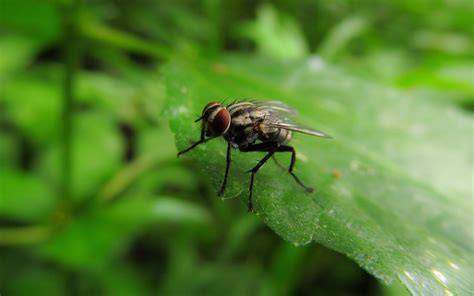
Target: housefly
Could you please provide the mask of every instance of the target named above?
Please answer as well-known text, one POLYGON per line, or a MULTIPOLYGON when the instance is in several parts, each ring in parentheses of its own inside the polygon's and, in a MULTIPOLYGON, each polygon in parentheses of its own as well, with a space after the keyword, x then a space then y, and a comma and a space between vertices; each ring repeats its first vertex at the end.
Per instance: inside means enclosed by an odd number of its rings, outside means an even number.
POLYGON ((178 156, 188 152, 197 146, 210 140, 222 136, 227 142, 226 169, 222 185, 218 195, 223 196, 226 187, 231 160, 231 152, 233 148, 243 152, 266 152, 265 156, 249 172, 251 173, 249 189, 248 206, 249 212, 253 209, 252 198, 253 188, 255 175, 264 164, 278 152, 291 152, 291 162, 287 171, 306 192, 313 192, 312 188, 305 186, 293 172, 296 159, 295 147, 288 145, 292 137, 292 131, 324 138, 332 138, 319 131, 301 126, 294 123, 289 119, 297 114, 295 110, 283 103, 276 101, 243 101, 232 103, 226 106, 218 102, 210 102, 203 109, 201 115, 195 122, 202 121, 200 140, 196 142, 186 149, 179 152, 178 156))

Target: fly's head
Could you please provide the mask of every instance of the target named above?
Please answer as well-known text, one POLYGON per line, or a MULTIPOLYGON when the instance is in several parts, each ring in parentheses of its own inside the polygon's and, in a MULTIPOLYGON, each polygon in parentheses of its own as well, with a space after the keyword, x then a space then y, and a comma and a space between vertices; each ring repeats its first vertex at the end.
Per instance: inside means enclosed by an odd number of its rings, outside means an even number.
POLYGON ((209 102, 204 108, 202 112, 201 117, 196 121, 203 120, 203 127, 206 137, 216 137, 224 135, 228 130, 230 126, 231 122, 231 117, 229 111, 221 104, 217 102, 209 102))

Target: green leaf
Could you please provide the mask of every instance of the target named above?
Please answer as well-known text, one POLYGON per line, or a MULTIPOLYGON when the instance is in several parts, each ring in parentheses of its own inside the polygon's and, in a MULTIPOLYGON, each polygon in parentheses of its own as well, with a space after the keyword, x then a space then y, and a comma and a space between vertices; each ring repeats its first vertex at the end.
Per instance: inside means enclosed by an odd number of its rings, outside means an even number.
POLYGON ((0 4, 1 8, 0 19, 0 26, 4 29, 11 29, 25 33, 37 40, 43 42, 47 41, 50 42, 58 38, 60 33, 60 19, 56 5, 53 1, 43 1, 27 0, 23 1, 7 0, 2 0, 0 4))
MULTIPOLYGON (((104 112, 113 114, 120 119, 128 122, 153 121, 159 121, 158 115, 163 103, 163 87, 156 83, 158 73, 155 71, 140 72, 125 79, 121 77, 106 75, 99 72, 83 71, 78 74, 77 97, 77 101, 84 104, 91 105, 104 112)), ((130 72, 133 70, 126 68, 130 72)))
POLYGON ((7 274, 4 285, 2 285, 2 292, 9 295, 29 295, 33 290, 35 295, 42 296, 58 296, 67 294, 66 277, 64 273, 61 273, 51 268, 46 268, 38 266, 20 266, 16 265, 7 266, 11 268, 7 274), (11 271, 15 269, 15 273, 11 271), (9 276, 13 274, 16 276, 9 276))
MULTIPOLYGON (((119 130, 115 125, 111 118, 97 114, 93 112, 81 114, 75 119, 75 137, 72 149, 73 153, 72 181, 74 192, 74 198, 80 200, 85 198, 89 198, 98 191, 100 185, 111 177, 121 164, 122 150, 122 142, 118 134, 119 130)), ((61 167, 60 163, 61 155, 61 145, 56 141, 52 141, 51 145, 42 158, 39 166, 40 174, 52 184, 59 187, 61 179, 61 167)))
POLYGON ((98 277, 100 280, 101 286, 103 291, 102 295, 114 295, 118 296, 137 295, 137 296, 144 295, 149 295, 152 293, 147 290, 147 286, 145 284, 146 277, 132 266, 126 265, 113 265, 101 272, 98 277))
POLYGON ((473 73, 474 75, 474 60, 468 60, 466 59, 461 61, 438 63, 440 65, 426 65, 417 70, 413 70, 400 77, 397 82, 399 86, 407 88, 423 87, 427 88, 431 88, 439 92, 444 91, 448 91, 456 93, 461 93, 464 97, 468 97, 472 98, 474 94, 473 73))
POLYGON ((127 224, 132 224, 137 223, 142 224, 151 222, 160 223, 172 223, 195 224, 204 224, 209 222, 210 218, 206 210, 190 202, 179 200, 175 198, 165 197, 161 197, 153 200, 147 199, 140 199, 136 197, 129 196, 127 201, 116 204, 107 211, 106 216, 115 221, 125 222, 127 224))
POLYGON ((297 22, 289 16, 279 13, 272 5, 261 5, 257 11, 257 17, 255 21, 245 23, 240 27, 241 34, 254 41, 257 45, 260 52, 264 55, 275 58, 285 60, 305 57, 308 53, 308 48, 302 32, 298 26, 297 22))
POLYGON ((148 225, 169 225, 173 223, 180 225, 190 225, 190 226, 207 224, 210 219, 208 212, 198 205, 168 197, 146 198, 142 196, 126 196, 121 201, 106 208, 100 208, 91 211, 73 221, 58 233, 49 241, 40 247, 41 254, 55 261, 67 266, 92 270, 99 270, 105 267, 114 258, 124 252, 133 238, 144 231, 148 225))
POLYGON ((17 140, 14 134, 10 132, 6 132, 2 131, 0 134, 0 167, 4 168, 6 167, 10 168, 15 166, 19 155, 18 150, 17 140))
MULTIPOLYGON (((231 57, 215 63, 202 62, 192 66, 177 62, 170 64, 163 70, 168 102, 165 113, 169 118, 180 151, 199 138, 200 124, 192 123, 207 102, 217 100, 246 98, 280 100, 298 109, 300 123, 329 133, 335 138, 329 141, 295 133, 292 143, 297 151, 296 174, 306 183, 317 188, 313 194, 304 193, 291 177, 271 162, 267 163, 256 177, 254 200, 257 214, 281 237, 297 245, 314 241, 345 254, 386 284, 398 278, 415 295, 467 294, 472 290, 473 252, 472 207, 472 147, 468 135, 472 135, 473 120, 448 103, 417 97, 359 79, 328 65, 316 57, 297 63, 286 63, 241 57, 231 57)), ((203 173, 217 191, 223 178, 226 146, 220 138, 200 146, 185 156, 197 162, 203 173)), ((244 172, 253 167, 264 154, 258 153, 248 154, 235 151, 226 197, 239 197, 245 205, 249 175, 244 172)), ((280 163, 289 162, 289 155, 278 155, 280 163)))
POLYGON ((240 265, 210 264, 201 261, 200 264, 186 268, 174 273, 172 272, 167 274, 167 278, 165 282, 163 291, 159 294, 168 295, 205 295, 216 296, 225 294, 234 296, 241 295, 261 295, 257 291, 261 290, 263 274, 261 268, 250 263, 240 265))
POLYGON ((21 36, 5 35, 0 38, 0 52, 2 52, 2 55, 0 55, 0 81, 2 81, 6 78, 5 76, 21 69, 30 63, 33 59, 35 53, 39 48, 39 44, 30 39, 21 36))
POLYGON ((6 118, 12 121, 20 130, 24 134, 35 143, 49 143, 51 139, 58 135, 60 124, 60 110, 61 106, 60 93, 60 89, 53 83, 45 79, 32 78, 24 74, 21 78, 10 81, 5 85, 0 88, 0 100, 5 102, 5 110, 6 118))
POLYGON ((36 177, 16 170, 2 168, 0 171, 0 217, 7 217, 15 219, 30 221, 35 221, 45 217, 52 212, 55 204, 55 197, 48 187, 40 180, 36 177))
POLYGON ((368 24, 367 20, 361 17, 351 16, 338 24, 332 28, 328 35, 319 47, 318 52, 319 54, 327 59, 333 58, 336 54, 344 49, 349 43, 353 39, 357 37, 363 33, 367 30, 368 24))
POLYGON ((126 117, 118 112, 120 111, 129 113, 135 111, 133 108, 133 97, 136 96, 135 91, 130 84, 125 81, 116 78, 112 76, 100 73, 88 72, 84 71, 79 73, 78 86, 78 101, 83 103, 92 105, 105 111, 113 110, 118 115, 122 115, 121 117, 126 117))

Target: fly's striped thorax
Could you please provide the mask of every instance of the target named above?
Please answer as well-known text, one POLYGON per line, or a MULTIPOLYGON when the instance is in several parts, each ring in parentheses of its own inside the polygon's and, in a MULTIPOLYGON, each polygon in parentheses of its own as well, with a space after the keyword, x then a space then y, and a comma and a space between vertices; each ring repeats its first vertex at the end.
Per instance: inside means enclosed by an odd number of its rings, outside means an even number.
POLYGON ((254 109, 255 111, 256 107, 253 103, 249 102, 241 102, 239 103, 231 104, 231 105, 227 107, 232 119, 236 120, 239 119, 239 120, 244 119, 248 119, 250 118, 250 114, 254 109))
POLYGON ((254 104, 250 102, 239 102, 241 103, 232 104, 227 108, 230 113, 232 120, 232 124, 236 125, 245 126, 249 126, 262 119, 269 116, 271 114, 267 110, 259 108, 254 104))
POLYGON ((231 117, 231 125, 225 137, 235 148, 241 148, 246 147, 256 141, 259 135, 254 131, 254 124, 256 121, 256 117, 259 114, 255 114, 256 107, 253 103, 249 102, 241 102, 232 104, 227 107, 231 117))

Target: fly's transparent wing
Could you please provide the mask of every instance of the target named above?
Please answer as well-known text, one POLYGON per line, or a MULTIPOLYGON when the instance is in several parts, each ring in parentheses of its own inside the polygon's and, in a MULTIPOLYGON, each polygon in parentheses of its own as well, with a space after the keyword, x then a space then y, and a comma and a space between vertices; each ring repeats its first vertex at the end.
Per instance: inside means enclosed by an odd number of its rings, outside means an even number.
POLYGON ((325 138, 332 138, 332 137, 320 131, 305 127, 297 125, 297 124, 286 122, 265 122, 264 125, 266 127, 275 128, 279 128, 289 130, 306 134, 318 137, 325 138))
POLYGON ((258 108, 267 110, 272 114, 282 118, 293 117, 297 115, 298 115, 298 111, 294 109, 283 103, 279 101, 252 101, 253 105, 254 103, 258 108))
POLYGON ((298 125, 293 122, 292 118, 296 116, 298 112, 284 103, 277 101, 253 101, 251 102, 257 106, 257 108, 268 111, 272 115, 266 118, 262 123, 265 127, 275 128, 279 128, 289 130, 306 134, 318 137, 327 138, 332 138, 332 137, 320 131, 298 125))

